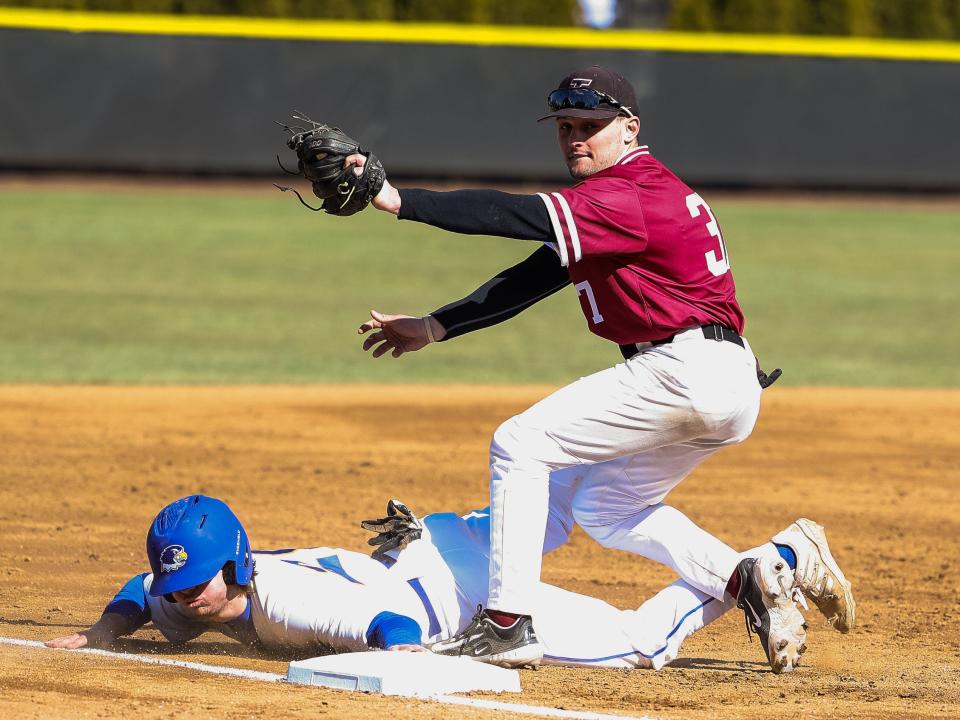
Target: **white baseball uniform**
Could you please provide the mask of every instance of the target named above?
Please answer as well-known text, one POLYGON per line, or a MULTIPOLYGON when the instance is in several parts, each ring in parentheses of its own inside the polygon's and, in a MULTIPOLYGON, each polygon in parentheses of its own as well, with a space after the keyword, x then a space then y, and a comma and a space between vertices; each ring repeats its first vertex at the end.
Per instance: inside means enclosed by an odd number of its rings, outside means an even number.
MULTIPOLYGON (((384 612, 414 619, 425 643, 449 638, 466 627, 487 593, 489 515, 484 510, 461 517, 451 513, 427 515, 423 537, 399 553, 390 567, 367 556, 342 549, 323 547, 255 553, 256 573, 245 616, 225 624, 202 622, 186 616, 177 604, 148 594, 153 575, 146 573, 131 579, 106 610, 129 615, 136 627, 151 621, 170 641, 183 642, 215 629, 243 643, 311 651, 356 651, 368 649, 370 624, 384 612)), ((539 583, 533 597, 538 619, 538 633, 546 649, 544 664, 621 667, 660 667, 676 658, 683 640, 730 608, 733 602, 714 599, 681 580, 670 585, 635 610, 620 610, 603 601, 539 583)))

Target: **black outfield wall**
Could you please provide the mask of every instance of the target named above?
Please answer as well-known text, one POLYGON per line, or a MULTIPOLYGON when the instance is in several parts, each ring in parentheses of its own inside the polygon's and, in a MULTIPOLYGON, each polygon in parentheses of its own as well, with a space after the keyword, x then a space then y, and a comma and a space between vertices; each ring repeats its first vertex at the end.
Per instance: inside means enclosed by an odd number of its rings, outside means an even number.
POLYGON ((297 108, 317 119, 341 125, 380 155, 390 174, 410 176, 518 179, 566 179, 550 123, 537 124, 549 90, 570 70, 597 62, 618 69, 636 85, 643 125, 642 138, 659 158, 692 182, 724 185, 940 189, 960 189, 960 63, 526 48, 298 41, 208 37, 131 35, 2 29, 0 33, 0 168, 272 174, 285 135, 273 122, 297 108))

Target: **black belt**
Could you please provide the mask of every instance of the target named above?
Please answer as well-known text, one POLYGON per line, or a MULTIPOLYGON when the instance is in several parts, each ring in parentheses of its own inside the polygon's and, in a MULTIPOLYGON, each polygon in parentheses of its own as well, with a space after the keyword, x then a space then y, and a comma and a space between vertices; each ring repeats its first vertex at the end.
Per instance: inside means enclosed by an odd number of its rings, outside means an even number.
MULTIPOLYGON (((705 338, 719 341, 728 341, 745 348, 744 342, 740 335, 733 330, 724 326, 717 324, 711 324, 700 327, 705 338)), ((641 351, 634 344, 619 346, 623 357, 628 360, 641 351)), ((656 346, 666 344, 672 342, 676 336, 675 334, 668 337, 660 339, 654 341, 650 341, 650 346, 656 346)))

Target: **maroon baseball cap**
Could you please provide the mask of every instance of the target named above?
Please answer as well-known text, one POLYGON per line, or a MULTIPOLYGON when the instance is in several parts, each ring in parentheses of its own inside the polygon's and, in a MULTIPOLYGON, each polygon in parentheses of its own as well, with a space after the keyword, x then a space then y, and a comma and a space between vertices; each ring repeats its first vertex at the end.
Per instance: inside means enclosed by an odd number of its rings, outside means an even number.
POLYGON ((637 103, 633 87, 624 77, 614 71, 596 65, 572 73, 561 81, 557 89, 548 95, 548 106, 552 112, 537 121, 541 121, 552 117, 611 118, 621 114, 636 115, 637 103))

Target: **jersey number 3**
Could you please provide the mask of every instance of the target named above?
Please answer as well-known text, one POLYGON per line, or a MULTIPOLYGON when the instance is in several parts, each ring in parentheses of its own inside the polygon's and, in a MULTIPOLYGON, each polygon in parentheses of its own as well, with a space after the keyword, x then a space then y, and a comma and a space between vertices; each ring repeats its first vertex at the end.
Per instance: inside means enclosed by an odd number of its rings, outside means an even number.
POLYGON ((706 224, 706 228, 710 236, 714 238, 718 244, 720 254, 718 258, 716 250, 712 249, 704 254, 709 271, 715 276, 721 276, 729 271, 730 267, 728 256, 718 223, 709 207, 698 193, 692 193, 686 197, 687 208, 692 218, 698 218, 701 214, 701 209, 706 211, 709 220, 706 224))

